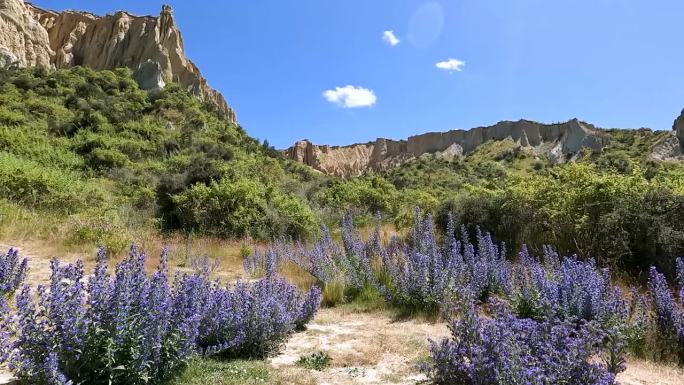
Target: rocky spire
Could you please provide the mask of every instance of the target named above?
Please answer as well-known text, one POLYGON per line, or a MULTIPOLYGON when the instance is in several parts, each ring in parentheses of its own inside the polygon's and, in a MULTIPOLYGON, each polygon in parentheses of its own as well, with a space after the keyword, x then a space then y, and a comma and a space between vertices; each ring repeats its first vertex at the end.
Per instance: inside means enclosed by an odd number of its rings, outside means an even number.
POLYGON ((676 118, 673 124, 673 129, 679 141, 680 146, 683 150, 684 148, 684 109, 683 109, 679 117, 676 118))

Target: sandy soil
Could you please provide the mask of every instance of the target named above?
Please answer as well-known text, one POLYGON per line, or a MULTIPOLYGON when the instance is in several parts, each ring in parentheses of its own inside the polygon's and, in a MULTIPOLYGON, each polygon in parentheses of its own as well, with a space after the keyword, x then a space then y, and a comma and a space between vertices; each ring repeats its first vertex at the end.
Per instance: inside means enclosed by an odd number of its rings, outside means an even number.
POLYGON ((280 368, 294 365, 301 356, 320 351, 328 353, 332 357, 331 367, 323 371, 312 370, 310 374, 315 378, 317 384, 412 384, 425 379, 418 371, 416 367, 420 359, 426 357, 428 338, 438 338, 449 334, 445 324, 434 324, 414 320, 402 321, 393 319, 387 314, 380 313, 364 314, 347 312, 343 309, 322 309, 305 332, 296 334, 289 340, 281 354, 270 360, 272 366, 280 368))
POLYGON ((628 367, 626 371, 618 376, 618 381, 623 385, 680 385, 684 384, 684 369, 677 369, 672 367, 660 365, 646 361, 633 359, 628 361, 628 367))
MULTIPOLYGON (((417 369, 417 364, 427 356, 428 339, 439 339, 449 334, 445 323, 432 323, 421 320, 398 320, 384 312, 362 313, 354 312, 344 307, 329 309, 321 309, 306 331, 294 335, 287 343, 280 354, 270 359, 270 364, 274 369, 287 375, 293 385, 308 384, 329 385, 376 384, 399 385, 413 385, 426 379, 417 369), (332 358, 331 366, 323 371, 308 370, 297 367, 296 362, 301 356, 320 351, 327 352, 332 358)), ((622 385, 684 385, 684 370, 640 360, 629 360, 627 371, 619 375, 618 379, 622 385)), ((51 250, 30 246, 26 248, 20 248, 22 255, 28 256, 30 269, 27 281, 32 284, 47 283, 50 274, 49 259, 54 255, 51 250)), ((228 270, 222 263, 222 276, 231 279, 240 274, 240 266, 230 262, 228 270)), ((10 384, 11 376, 0 368, 0 384, 10 384)), ((78 255, 60 255, 61 260, 73 262, 78 255)), ((86 268, 89 273, 94 263, 91 257, 86 259, 86 268)), ((3 253, 10 245, 0 243, 0 249, 3 253)))

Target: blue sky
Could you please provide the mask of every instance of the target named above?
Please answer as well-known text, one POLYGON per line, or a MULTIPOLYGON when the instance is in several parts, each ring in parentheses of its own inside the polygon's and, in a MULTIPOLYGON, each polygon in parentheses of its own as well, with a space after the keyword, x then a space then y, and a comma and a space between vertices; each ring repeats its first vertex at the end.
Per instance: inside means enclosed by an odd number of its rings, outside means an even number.
MULTIPOLYGON (((493 124, 500 120, 530 119, 546 122, 562 121, 575 117, 605 127, 670 129, 673 121, 684 106, 684 54, 681 30, 684 0, 478 0, 420 1, 416 0, 182 1, 169 0, 184 37, 186 51, 215 89, 219 89, 236 110, 241 123, 250 134, 283 149, 298 139, 309 138, 315 143, 344 144, 373 140, 377 137, 402 138, 418 133, 493 124), (384 31, 394 31, 394 46, 383 38, 384 31)), ((101 14, 122 9, 138 14, 158 14, 163 1, 136 1, 36 0, 36 5, 52 9, 82 9, 101 14)))

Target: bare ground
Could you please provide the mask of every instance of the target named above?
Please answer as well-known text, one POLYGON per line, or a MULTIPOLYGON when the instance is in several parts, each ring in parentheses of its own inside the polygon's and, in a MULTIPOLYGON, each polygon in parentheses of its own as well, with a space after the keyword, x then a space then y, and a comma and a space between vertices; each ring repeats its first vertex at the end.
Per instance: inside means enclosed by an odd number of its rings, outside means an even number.
MULTIPOLYGON (((348 385, 365 384, 412 385, 426 379, 416 367, 420 359, 426 357, 428 338, 436 340, 448 335, 447 326, 442 323, 433 324, 414 320, 406 321, 397 321, 387 314, 377 313, 368 314, 348 313, 341 309, 322 309, 307 330, 292 337, 281 354, 271 359, 271 365, 277 368, 285 368, 294 366, 299 357, 318 351, 327 352, 332 358, 331 367, 323 371, 310 370, 310 374, 319 385, 348 385)), ((637 359, 629 359, 627 370, 618 376, 619 382, 624 385, 684 385, 684 370, 637 359)))
POLYGON ((269 360, 271 365, 277 368, 293 366, 301 356, 320 351, 328 353, 332 357, 331 367, 322 371, 311 370, 310 375, 314 377, 317 384, 394 384, 409 385, 425 379, 416 369, 420 359, 426 357, 428 342, 428 338, 437 338, 448 335, 448 331, 445 324, 433 324, 415 320, 399 321, 384 313, 356 313, 348 312, 343 309, 322 309, 306 331, 296 334, 289 340, 281 354, 269 360))
MULTIPOLYGON (((320 310, 306 331, 294 335, 287 343, 280 354, 270 359, 269 363, 287 383, 294 385, 356 385, 386 384, 391 385, 413 385, 426 379, 417 368, 417 364, 427 356, 428 339, 439 339, 449 334, 445 323, 431 323, 420 319, 398 320, 386 312, 359 313, 344 307, 320 310), (297 366, 296 362, 301 356, 320 351, 327 352, 332 358, 331 366, 321 371, 304 369, 297 366)), ((617 378, 622 385, 684 385, 684 370, 636 359, 629 359, 627 370, 617 378)), ((54 255, 55 250, 30 244, 28 248, 19 248, 23 255, 28 256, 30 269, 27 281, 33 285, 47 282, 50 274, 49 259, 54 255)), ((233 279, 242 274, 235 255, 230 255, 221 265, 221 278, 233 279)), ((0 368, 0 385, 11 382, 11 376, 0 368)), ((63 255, 59 257, 64 261, 74 261, 78 256, 74 254, 63 255)), ((86 269, 91 270, 93 263, 92 256, 86 256, 86 269)), ((0 253, 10 246, 0 242, 0 253)))

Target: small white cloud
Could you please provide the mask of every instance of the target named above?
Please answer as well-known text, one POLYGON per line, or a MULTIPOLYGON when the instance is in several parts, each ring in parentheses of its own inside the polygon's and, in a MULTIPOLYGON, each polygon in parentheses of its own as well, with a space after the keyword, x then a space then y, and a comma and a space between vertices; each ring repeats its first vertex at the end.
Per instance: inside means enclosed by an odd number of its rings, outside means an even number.
POLYGON ((449 71, 462 71, 464 66, 465 66, 465 62, 457 59, 451 58, 450 59, 436 63, 435 65, 437 68, 449 71))
POLYGON ((362 87, 357 87, 348 85, 343 87, 337 87, 333 90, 327 90, 323 92, 324 98, 328 101, 336 104, 345 108, 369 107, 375 104, 377 99, 373 91, 362 87))
POLYGON ((400 41, 396 36, 393 31, 389 30, 388 31, 384 31, 383 34, 382 38, 385 42, 391 46, 395 46, 400 43, 400 41))

